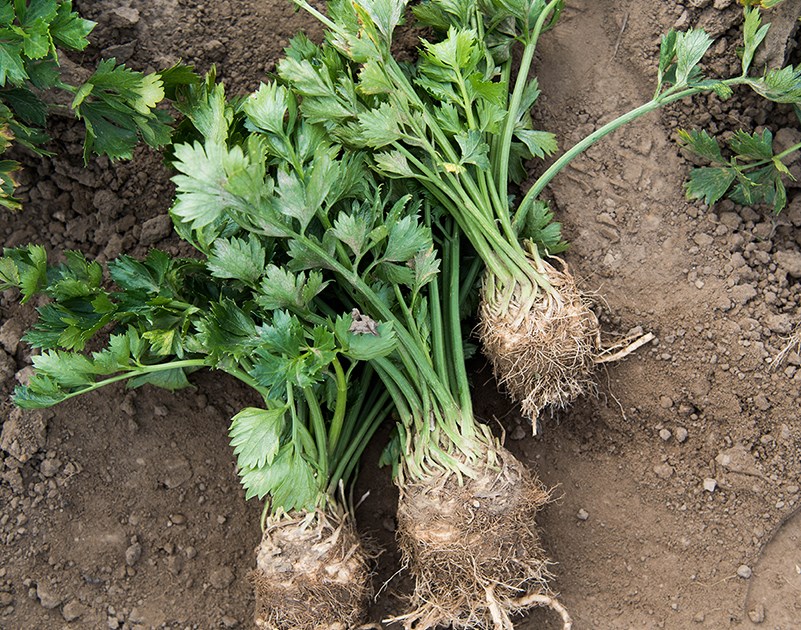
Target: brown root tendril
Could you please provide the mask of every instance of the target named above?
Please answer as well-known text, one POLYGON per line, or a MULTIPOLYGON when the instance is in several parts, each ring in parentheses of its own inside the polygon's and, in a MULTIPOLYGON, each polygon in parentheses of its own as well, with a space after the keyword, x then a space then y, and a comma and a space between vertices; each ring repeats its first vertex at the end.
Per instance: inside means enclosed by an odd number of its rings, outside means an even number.
POLYGON ((474 479, 467 479, 460 485, 456 475, 441 472, 424 481, 409 480, 401 489, 398 511, 398 540, 405 563, 415 579, 415 590, 412 596, 413 611, 392 621, 402 621, 406 630, 423 630, 436 627, 512 629, 512 616, 543 604, 543 600, 525 599, 534 595, 551 598, 547 583, 550 577, 548 560, 543 552, 534 520, 539 509, 549 501, 549 494, 535 476, 502 447, 491 447, 498 462, 498 467, 487 467, 474 479))
POLYGON ((269 518, 261 542, 257 550, 257 568, 249 574, 256 598, 255 622, 257 627, 267 630, 350 630, 361 627, 370 628, 376 625, 360 626, 366 616, 367 605, 371 592, 368 557, 361 544, 355 529, 347 516, 319 512, 306 514, 283 514, 269 518))
POLYGON ((507 308, 497 291, 491 291, 486 281, 482 288, 479 334, 485 354, 491 362, 496 379, 522 407, 528 417, 534 420, 546 405, 564 406, 594 386, 592 376, 596 356, 600 347, 600 332, 598 320, 565 265, 561 271, 544 260, 532 261, 545 274, 554 291, 542 291, 531 307, 530 296, 521 295, 522 287, 517 286, 507 308))

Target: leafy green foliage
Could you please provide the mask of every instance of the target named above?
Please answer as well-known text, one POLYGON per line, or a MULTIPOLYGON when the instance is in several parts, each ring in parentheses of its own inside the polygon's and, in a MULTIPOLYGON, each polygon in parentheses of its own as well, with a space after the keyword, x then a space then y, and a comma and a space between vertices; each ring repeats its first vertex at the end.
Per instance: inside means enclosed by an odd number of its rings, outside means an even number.
POLYGON ((741 204, 765 204, 771 206, 774 212, 778 213, 785 207, 787 200, 783 177, 793 177, 781 160, 784 156, 801 147, 794 147, 778 155, 774 154, 772 133, 767 129, 760 133, 749 134, 741 130, 736 131, 728 141, 727 146, 731 157, 725 158, 717 141, 703 131, 679 131, 680 142, 687 150, 711 162, 715 166, 696 168, 691 171, 686 187, 688 198, 703 199, 706 204, 712 205, 728 193, 730 198, 741 204))
MULTIPOLYGON (((83 120, 86 130, 84 156, 87 160, 92 152, 115 159, 130 158, 135 145, 141 140, 154 147, 164 146, 169 140, 171 118, 155 107, 165 98, 165 89, 173 95, 178 87, 196 83, 197 77, 188 67, 179 66, 145 76, 109 60, 101 61, 92 76, 82 86, 73 86, 63 82, 58 60, 59 50, 81 51, 86 48, 94 23, 83 19, 73 9, 72 0, 36 0, 29 2, 2 0, 0 4, 0 155, 15 141, 38 154, 49 155, 42 146, 50 139, 44 131, 48 108, 45 96, 48 90, 62 90, 74 95, 72 108, 77 118, 83 120)), ((12 210, 20 209, 19 202, 13 198, 14 182, 12 174, 18 167, 13 161, 0 161, 0 205, 12 210)))
POLYGON ((742 54, 742 65, 743 75, 747 74, 754 57, 756 50, 765 38, 769 29, 769 24, 762 25, 761 14, 758 8, 750 7, 746 7, 744 13, 745 17, 743 30, 744 38, 744 46, 742 54))

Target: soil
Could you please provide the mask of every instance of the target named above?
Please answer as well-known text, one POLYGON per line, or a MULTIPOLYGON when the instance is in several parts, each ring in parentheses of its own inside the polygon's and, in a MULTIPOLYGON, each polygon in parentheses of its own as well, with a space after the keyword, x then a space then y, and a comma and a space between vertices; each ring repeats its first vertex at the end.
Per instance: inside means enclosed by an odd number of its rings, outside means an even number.
MULTIPOLYGON (((542 477, 557 497, 538 518, 544 547, 554 561, 555 587, 579 630, 594 628, 794 628, 801 618, 801 355, 791 350, 779 366, 776 359, 801 318, 801 193, 790 187, 790 207, 781 215, 722 202, 711 209, 683 197, 682 184, 690 165, 675 145, 675 128, 703 126, 717 133, 768 126, 787 146, 801 135, 797 119, 784 107, 768 107, 739 91, 729 102, 702 97, 639 121, 598 144, 553 181, 550 195, 572 246, 565 259, 585 290, 593 294, 606 336, 652 331, 658 339, 621 361, 599 369, 597 392, 541 419, 539 436, 495 388, 489 368, 477 361, 472 370, 479 414, 505 432, 509 449, 542 477)), ((178 392, 110 387, 42 413, 21 414, 4 401, 0 502, 0 629, 252 627, 253 598, 245 576, 255 563, 260 505, 243 500, 226 435, 229 418, 254 399, 247 389, 214 374, 193 375, 195 389, 178 392)), ((574 0, 540 47, 537 70, 543 91, 537 114, 539 126, 558 133, 562 148, 652 95, 659 34, 671 27, 705 26, 717 40, 707 65, 711 71, 730 72, 740 5, 732 0, 622 0, 608 3, 574 0)), ((131 163, 81 162, 80 130, 66 119, 53 121, 54 150, 60 157, 42 161, 23 155, 23 213, 0 216, 3 245, 43 242, 52 252, 74 247, 105 260, 122 252, 141 256, 151 247, 182 251, 165 216, 172 189, 159 156, 142 148, 131 163)), ((75 2, 82 13, 98 22, 93 47, 70 60, 89 68, 103 55, 148 71, 183 58, 204 71, 215 63, 231 94, 254 88, 270 72, 292 33, 320 34, 312 20, 293 11, 288 1, 97 0, 75 2)), ((402 613, 411 580, 400 571, 394 538, 396 494, 386 471, 376 472, 378 442, 365 461, 357 496, 370 492, 358 509, 358 530, 386 551, 377 559, 372 620, 402 613)), ((7 292, 0 302, 0 386, 3 399, 30 371, 29 349, 19 339, 35 312, 7 292)), ((771 44, 774 57, 792 53, 792 17, 801 11, 798 0, 789 0, 774 18, 784 36, 771 44)), ((548 611, 538 609, 516 624, 522 629, 561 627, 548 611)))

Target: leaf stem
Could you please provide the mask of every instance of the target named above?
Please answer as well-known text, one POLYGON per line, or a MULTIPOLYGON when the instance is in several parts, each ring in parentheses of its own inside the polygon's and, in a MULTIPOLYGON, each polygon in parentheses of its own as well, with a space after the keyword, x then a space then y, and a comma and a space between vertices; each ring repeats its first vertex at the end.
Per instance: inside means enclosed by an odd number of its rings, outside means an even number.
POLYGON ((167 363, 142 366, 134 368, 128 371, 109 378, 98 381, 79 390, 64 395, 59 401, 67 400, 74 397, 85 394, 111 384, 146 374, 156 373, 176 369, 180 369, 192 367, 203 367, 208 365, 205 359, 186 359, 167 363))
POLYGON ((334 369, 337 392, 335 407, 328 434, 328 451, 330 456, 333 457, 337 449, 338 443, 341 435, 347 407, 347 396, 348 392, 347 379, 345 373, 339 360, 335 357, 332 362, 334 369))
MULTIPOLYGON (((602 138, 628 123, 663 106, 676 101, 712 89, 708 86, 694 86, 675 92, 666 92, 642 105, 622 115, 599 128, 572 147, 563 154, 538 178, 520 202, 517 213, 535 200, 556 175, 562 171, 571 161, 602 138)), ((748 82, 742 77, 736 77, 731 79, 724 80, 719 83, 729 86, 742 84, 748 82)))

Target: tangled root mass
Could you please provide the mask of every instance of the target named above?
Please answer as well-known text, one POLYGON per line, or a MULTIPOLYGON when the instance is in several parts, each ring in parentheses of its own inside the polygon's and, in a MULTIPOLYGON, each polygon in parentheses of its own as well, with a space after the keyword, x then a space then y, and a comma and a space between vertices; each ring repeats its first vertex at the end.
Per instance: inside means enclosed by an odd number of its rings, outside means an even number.
POLYGON ((599 349, 599 322, 567 269, 561 271, 541 259, 535 263, 546 275, 554 291, 549 293, 542 291, 531 307, 529 296, 521 295, 522 287, 517 287, 510 304, 507 308, 499 295, 489 295, 486 283, 482 292, 479 332, 485 354, 491 362, 496 379, 522 407, 528 417, 534 421, 546 405, 563 406, 592 387, 594 361, 599 349))
POLYGON ((415 579, 414 610, 402 618, 407 629, 423 630, 441 625, 457 628, 512 628, 511 616, 541 603, 525 603, 520 598, 535 593, 547 595, 548 562, 544 555, 534 521, 535 513, 548 501, 548 494, 528 470, 509 453, 500 449, 500 469, 487 469, 475 479, 465 480, 461 486, 454 475, 442 474, 423 481, 408 483, 402 487, 398 510, 398 540, 405 560, 415 579))
POLYGON ((255 623, 257 627, 267 630, 350 630, 358 626, 366 615, 368 599, 371 593, 367 556, 350 521, 345 518, 319 513, 298 515, 281 515, 270 520, 257 551, 257 568, 250 574, 256 597, 255 623))

